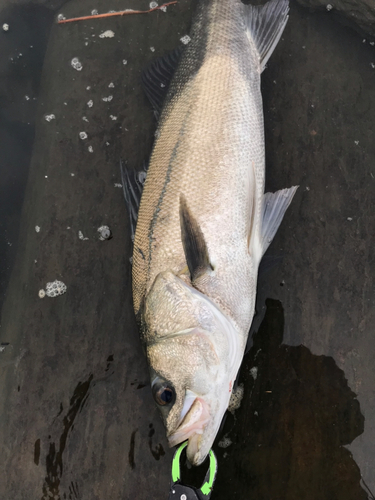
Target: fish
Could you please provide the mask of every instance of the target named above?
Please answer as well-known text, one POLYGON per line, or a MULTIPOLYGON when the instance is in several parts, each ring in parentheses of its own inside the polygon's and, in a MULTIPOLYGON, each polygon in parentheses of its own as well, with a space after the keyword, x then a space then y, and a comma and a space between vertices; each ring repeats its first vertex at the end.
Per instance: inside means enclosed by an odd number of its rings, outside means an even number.
POLYGON ((281 222, 298 186, 265 194, 265 154, 262 100, 260 85, 261 75, 282 34, 288 19, 288 0, 273 0, 262 6, 245 5, 239 0, 199 0, 188 44, 152 64, 144 73, 143 84, 158 119, 157 130, 144 185, 124 171, 123 182, 135 230, 132 263, 133 305, 149 366, 152 394, 164 422, 169 445, 174 446, 188 440, 186 452, 190 463, 197 466, 204 461, 212 446, 227 408, 243 357, 249 330, 254 315, 258 267, 281 222))

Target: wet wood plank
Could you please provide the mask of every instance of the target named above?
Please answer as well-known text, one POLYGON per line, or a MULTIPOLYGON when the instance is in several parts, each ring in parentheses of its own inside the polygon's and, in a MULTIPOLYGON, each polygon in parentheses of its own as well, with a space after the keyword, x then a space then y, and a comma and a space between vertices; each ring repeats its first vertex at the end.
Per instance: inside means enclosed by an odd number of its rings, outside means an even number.
MULTIPOLYGON (((0 374, 2 379, 0 442, 3 478, 0 484, 0 497, 22 499, 167 498, 171 456, 149 389, 147 367, 137 333, 131 305, 130 268, 131 243, 120 183, 119 158, 126 158, 130 166, 139 166, 150 152, 156 123, 140 85, 140 72, 147 62, 177 45, 179 38, 187 33, 192 13, 190 2, 181 0, 177 7, 149 15, 52 27, 45 59, 36 120, 36 134, 15 265, 2 312, 0 374), (57 278, 69 287, 62 297, 39 299, 38 290, 57 278), (108 223, 114 238, 100 242, 97 227, 108 223), (70 62, 78 56, 83 71, 73 69, 70 62), (106 29, 114 31, 114 38, 98 38, 106 29), (54 113, 55 118, 48 122, 44 117, 54 113), (79 230, 88 240, 79 239, 79 230)), ((360 470, 370 486, 374 461, 370 443, 374 437, 373 362, 373 314, 374 158, 373 121, 375 97, 373 88, 372 47, 351 31, 336 24, 324 14, 311 14, 293 4, 289 23, 278 48, 263 75, 265 109, 268 189, 274 190, 300 183, 300 188, 268 253, 284 259, 259 278, 258 311, 267 313, 263 321, 258 320, 253 346, 245 357, 240 377, 245 395, 240 408, 226 420, 219 442, 225 436, 228 447, 214 446, 219 458, 219 475, 212 498, 305 499, 368 498, 360 481, 360 470)), ((88 14, 93 7, 89 0, 69 3, 62 11, 66 17, 88 14)), ((108 1, 94 5, 100 11, 108 10, 108 1)), ((120 10, 120 1, 110 6, 120 10)))

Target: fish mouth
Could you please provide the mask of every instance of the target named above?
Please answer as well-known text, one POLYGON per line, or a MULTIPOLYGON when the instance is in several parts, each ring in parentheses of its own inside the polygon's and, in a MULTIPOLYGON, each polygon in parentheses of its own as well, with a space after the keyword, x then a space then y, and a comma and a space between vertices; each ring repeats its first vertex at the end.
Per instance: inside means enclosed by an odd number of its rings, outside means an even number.
POLYGON ((199 452, 202 436, 206 425, 210 419, 209 406, 202 398, 189 396, 185 402, 182 414, 185 413, 178 427, 168 438, 169 444, 171 447, 179 444, 184 441, 189 440, 187 450, 186 450, 189 461, 195 463, 195 458, 199 452))

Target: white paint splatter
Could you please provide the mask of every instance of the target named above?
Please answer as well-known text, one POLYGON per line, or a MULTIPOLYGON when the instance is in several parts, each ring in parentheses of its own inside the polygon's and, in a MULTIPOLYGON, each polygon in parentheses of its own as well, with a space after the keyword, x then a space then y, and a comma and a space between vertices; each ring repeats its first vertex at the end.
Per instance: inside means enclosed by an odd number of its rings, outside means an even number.
POLYGON ((7 32, 8 30, 9 32, 9 24, 5 23, 4 23, 2 27, 3 31, 7 32))
POLYGON ((88 151, 91 153, 93 153, 93 151, 94 151, 92 146, 91 145, 88 147, 88 151))
POLYGON ((250 369, 250 373, 254 380, 256 380, 257 379, 258 369, 257 367, 253 367, 250 369))
POLYGON ((155 47, 151 46, 150 49, 152 52, 155 52, 155 47))
POLYGON ((28 95, 25 95, 25 100, 28 100, 26 101, 30 100, 30 97, 28 95))
POLYGON ((87 103, 87 105, 90 109, 93 105, 93 100, 89 100, 87 103))
POLYGON ((116 35, 115 34, 112 30, 106 30, 106 31, 100 34, 99 37, 100 38, 112 38, 116 35))
POLYGON ((89 122, 89 121, 86 116, 83 116, 82 119, 83 121, 88 122, 89 122))
POLYGON ((122 65, 127 65, 128 61, 125 59, 123 59, 122 63, 124 64, 122 65))
POLYGON ((91 15, 95 16, 93 15, 98 15, 98 10, 97 9, 93 9, 91 12, 91 15))
POLYGON ((83 67, 81 63, 77 57, 76 57, 71 60, 71 65, 75 70, 80 71, 81 71, 83 67))
POLYGON ((67 287, 62 281, 56 280, 53 282, 48 282, 46 285, 46 295, 49 297, 55 297, 61 295, 65 293, 67 289, 67 287))
POLYGON ((114 88, 115 86, 113 82, 112 82, 107 86, 110 88, 114 88))
POLYGON ((54 114, 48 114, 50 115, 45 115, 45 117, 44 117, 46 121, 50 122, 50 121, 55 119, 56 118, 54 114))
POLYGON ((232 391, 230 399, 228 406, 228 410, 232 413, 240 407, 242 399, 243 399, 244 392, 244 388, 243 384, 239 384, 236 389, 232 391))
POLYGON ((222 448, 226 448, 230 446, 232 443, 231 439, 229 437, 225 436, 224 436, 220 442, 219 441, 218 446, 222 448))
POLYGON ((186 45, 187 44, 191 41, 191 39, 189 35, 184 35, 186 36, 183 36, 180 40, 182 43, 186 45))
POLYGON ((244 394, 244 388, 243 384, 239 384, 235 390, 233 390, 229 400, 228 409, 231 413, 234 413, 241 406, 241 402, 244 394))
POLYGON ((104 226, 100 226, 97 230, 99 233, 99 238, 102 242, 111 238, 111 232, 110 228, 106 225, 102 225, 104 226))
POLYGON ((347 218, 348 221, 352 221, 354 219, 351 217, 347 217, 347 218))
POLYGON ((111 95, 107 97, 103 97, 102 99, 104 102, 108 102, 112 101, 113 97, 112 95, 111 95))
POLYGON ((326 6, 326 10, 329 11, 330 11, 334 8, 333 7, 331 4, 327 4, 326 6))
POLYGON ((41 228, 39 226, 35 226, 35 230, 38 234, 39 233, 41 228))
POLYGON ((46 294, 45 290, 44 289, 40 289, 38 293, 39 298, 44 298, 46 294))
POLYGON ((86 132, 83 131, 79 133, 79 135, 80 139, 84 140, 88 138, 88 136, 86 132))
POLYGON ((117 120, 117 117, 113 115, 110 115, 110 119, 114 121, 117 120))
POLYGON ((60 21, 65 20, 66 18, 61 12, 59 15, 58 13, 57 20, 60 21))
POLYGON ((118 183, 114 183, 114 187, 118 188, 122 188, 123 187, 122 184, 118 183))
POLYGON ((167 6, 161 6, 160 9, 161 11, 166 12, 167 12, 167 6))
POLYGON ((149 7, 150 9, 154 9, 154 8, 158 7, 158 3, 154 1, 152 1, 151 3, 150 1, 149 7))
POLYGON ((78 236, 80 240, 85 241, 89 239, 88 237, 84 237, 83 233, 81 232, 83 231, 78 231, 78 236))

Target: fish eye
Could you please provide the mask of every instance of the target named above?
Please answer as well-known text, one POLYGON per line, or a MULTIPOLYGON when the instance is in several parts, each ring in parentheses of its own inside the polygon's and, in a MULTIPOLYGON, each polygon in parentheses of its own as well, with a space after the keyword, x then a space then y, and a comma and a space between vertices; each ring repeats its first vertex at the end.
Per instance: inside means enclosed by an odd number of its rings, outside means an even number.
POLYGON ((175 390, 167 381, 160 381, 155 382, 152 387, 152 391, 154 399, 158 405, 163 406, 171 404, 175 399, 175 390))

